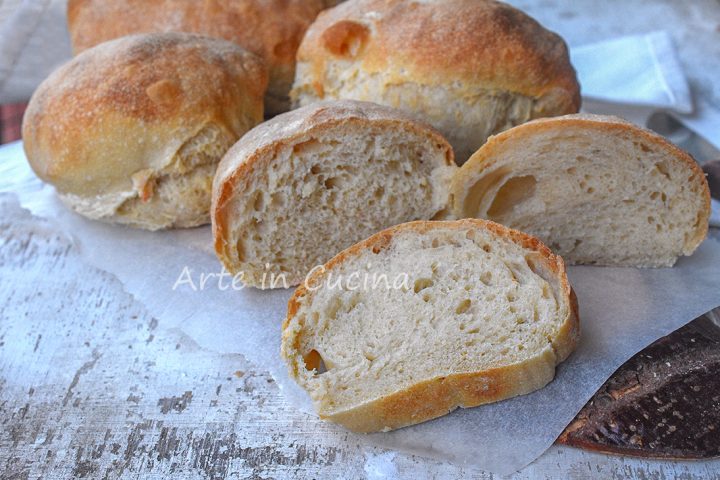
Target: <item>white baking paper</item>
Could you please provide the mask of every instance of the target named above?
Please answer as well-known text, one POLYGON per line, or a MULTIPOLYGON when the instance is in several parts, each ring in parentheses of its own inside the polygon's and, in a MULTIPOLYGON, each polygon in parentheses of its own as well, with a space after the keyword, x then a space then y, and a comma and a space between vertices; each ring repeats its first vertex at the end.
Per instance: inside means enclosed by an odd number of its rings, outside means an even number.
MULTIPOLYGON (((558 369, 556 378, 548 387, 529 395, 477 408, 457 411, 440 419, 394 432, 357 437, 359 441, 463 464, 475 465, 489 472, 508 474, 526 466, 546 450, 584 404, 618 366, 651 342, 673 331, 708 310, 720 305, 720 242, 708 239, 692 257, 683 259, 672 269, 646 270, 626 268, 570 267, 570 278, 579 298, 582 337, 577 351, 558 369)), ((66 210, 55 197, 53 189, 40 183, 26 165, 18 143, 0 150, 0 191, 13 192, 23 206, 39 216, 50 219, 76 241, 76 246, 89 263, 118 277, 128 291, 159 319, 159 328, 179 328, 203 347, 222 353, 241 353, 260 368, 270 371, 293 404, 310 412, 308 399, 289 378, 279 356, 280 330, 291 291, 219 290, 217 279, 210 280, 200 289, 200 275, 218 273, 221 267, 210 251, 210 228, 170 232, 151 233, 88 221, 66 210), (173 290, 185 267, 190 270, 197 292, 186 283, 173 290)))

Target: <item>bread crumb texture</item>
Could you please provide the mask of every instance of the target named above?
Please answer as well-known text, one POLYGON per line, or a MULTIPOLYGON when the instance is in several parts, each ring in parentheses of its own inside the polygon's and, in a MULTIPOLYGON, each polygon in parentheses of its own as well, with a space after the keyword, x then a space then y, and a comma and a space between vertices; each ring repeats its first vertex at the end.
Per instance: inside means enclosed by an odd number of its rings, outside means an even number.
POLYGON ((709 188, 703 172, 690 156, 660 136, 615 117, 588 115, 571 115, 563 117, 535 121, 514 128, 490 139, 460 170, 453 183, 454 213, 459 217, 486 218, 537 236, 569 263, 618 266, 661 267, 672 266, 679 256, 692 254, 707 235, 710 210, 709 188))
POLYGON ((310 106, 287 113, 261 125, 242 138, 223 160, 215 184, 213 215, 216 251, 229 271, 235 274, 242 272, 245 283, 261 288, 274 288, 299 284, 313 267, 321 265, 338 252, 384 228, 411 220, 432 219, 447 209, 450 180, 455 171, 451 147, 437 132, 393 109, 363 102, 342 101, 310 106))
POLYGON ((555 367, 573 351, 579 334, 577 309, 562 260, 533 238, 491 222, 476 220, 446 222, 415 222, 393 227, 339 254, 298 289, 291 300, 283 334, 282 352, 293 378, 311 395, 320 416, 360 432, 391 430, 444 415, 458 407, 471 407, 531 392, 553 380, 555 367), (339 282, 338 278, 376 278, 385 274, 391 281, 405 275, 408 283, 365 288, 339 282))

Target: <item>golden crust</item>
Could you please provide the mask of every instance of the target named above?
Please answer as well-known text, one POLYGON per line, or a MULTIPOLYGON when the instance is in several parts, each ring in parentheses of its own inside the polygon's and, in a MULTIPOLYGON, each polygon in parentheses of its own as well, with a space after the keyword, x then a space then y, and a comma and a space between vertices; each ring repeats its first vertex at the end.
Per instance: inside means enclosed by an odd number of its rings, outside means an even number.
POLYGON ((288 303, 288 313, 283 325, 282 356, 289 365, 292 378, 298 378, 302 365, 297 365, 291 355, 291 351, 298 351, 301 339, 298 332, 289 328, 300 307, 300 302, 311 302, 314 291, 307 287, 321 284, 334 268, 370 249, 374 250, 387 248, 398 233, 410 231, 422 234, 434 229, 467 230, 471 228, 489 230, 499 236, 507 238, 523 247, 536 253, 543 266, 559 281, 561 292, 569 305, 568 314, 548 348, 537 356, 518 364, 473 373, 453 374, 428 380, 382 398, 371 400, 351 410, 333 413, 324 418, 342 425, 351 430, 365 433, 400 428, 442 416, 459 407, 468 408, 498 401, 531 392, 543 387, 553 379, 556 366, 567 358, 575 349, 579 340, 580 332, 577 298, 569 283, 563 259, 556 255, 537 238, 490 221, 478 219, 465 219, 454 221, 421 221, 405 223, 382 231, 340 253, 326 263, 324 269, 316 269, 303 285, 298 287, 288 303))
POLYGON ((513 7, 490 0, 447 0, 430 2, 407 0, 360 0, 345 3, 322 13, 308 31, 298 51, 298 63, 310 63, 311 79, 303 80, 313 83, 321 99, 323 79, 327 73, 327 63, 332 57, 347 58, 360 62, 366 73, 382 73, 389 77, 388 83, 409 81, 430 86, 459 82, 469 90, 474 87, 507 91, 535 98, 548 97, 554 114, 577 112, 580 104, 579 86, 564 41, 557 35, 545 29, 533 19, 513 7))
POLYGON ((328 6, 329 2, 317 0, 84 0, 69 0, 68 5, 68 21, 73 48, 76 54, 105 41, 131 34, 170 31, 180 31, 205 35, 231 41, 262 57, 269 68, 271 80, 269 93, 273 98, 267 104, 279 111, 289 92, 295 72, 295 54, 306 30, 320 11, 328 6))
POLYGON ((247 133, 229 150, 220 163, 214 180, 211 213, 215 251, 220 259, 229 271, 236 273, 228 241, 229 229, 228 224, 229 218, 225 207, 233 196, 242 194, 248 187, 246 180, 250 177, 249 172, 256 168, 265 168, 261 161, 269 162, 273 157, 272 153, 308 139, 316 132, 327 130, 340 123, 359 122, 372 122, 388 128, 397 128, 398 124, 421 133, 432 136, 439 145, 443 145, 447 154, 446 165, 455 165, 452 149, 445 139, 435 129, 418 121, 402 111, 368 102, 343 100, 330 102, 321 102, 285 113, 259 125, 247 133))
POLYGON ((563 116, 533 120, 491 137, 467 162, 456 174, 451 189, 453 200, 452 208, 456 216, 463 216, 463 197, 464 185, 488 168, 492 167, 501 156, 500 153, 509 141, 521 143, 523 139, 548 130, 562 130, 579 127, 607 134, 630 135, 645 143, 650 144, 664 151, 672 158, 685 165, 691 173, 690 179, 697 181, 703 191, 704 202, 695 234, 687 241, 686 251, 692 253, 707 236, 709 218, 711 214, 711 201, 710 190, 704 173, 698 163, 689 154, 658 134, 618 117, 612 116, 588 114, 572 114, 563 116))
POLYGON ((29 104, 23 123, 24 146, 30 164, 39 177, 55 186, 61 194, 90 199, 100 195, 123 195, 137 189, 133 182, 169 168, 168 173, 184 174, 183 166, 174 165, 179 151, 208 127, 233 141, 263 118, 262 98, 268 75, 259 58, 231 43, 190 34, 168 33, 131 36, 105 43, 83 53, 56 71, 38 87, 29 104))

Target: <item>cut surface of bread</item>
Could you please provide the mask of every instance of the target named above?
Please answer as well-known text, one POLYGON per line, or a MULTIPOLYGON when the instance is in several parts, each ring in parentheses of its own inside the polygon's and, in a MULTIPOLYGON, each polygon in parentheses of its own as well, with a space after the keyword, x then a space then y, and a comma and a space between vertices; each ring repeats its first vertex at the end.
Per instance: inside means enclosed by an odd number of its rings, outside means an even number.
POLYGON ((282 354, 292 377, 309 393, 320 416, 358 432, 386 431, 418 423, 444 415, 458 407, 472 407, 532 392, 552 381, 557 364, 565 360, 574 349, 580 334, 576 299, 567 279, 563 261, 535 238, 488 221, 470 219, 458 221, 412 222, 387 229, 337 255, 299 287, 290 301, 283 329, 282 354))
POLYGON ((364 102, 341 101, 311 106, 281 115, 251 131, 230 150, 221 163, 215 180, 212 212, 216 252, 228 270, 235 275, 240 274, 247 285, 263 288, 285 288, 301 283, 308 272, 348 246, 384 228, 407 221, 433 218, 447 208, 450 182, 455 170, 451 147, 437 132, 395 110, 364 102))
POLYGON ((615 117, 588 115, 570 115, 563 117, 539 120, 516 127, 492 138, 458 172, 453 182, 454 214, 458 217, 486 218, 537 236, 569 263, 616 266, 660 267, 672 266, 680 255, 691 255, 706 236, 710 211, 709 189, 702 171, 691 157, 660 136, 615 117))

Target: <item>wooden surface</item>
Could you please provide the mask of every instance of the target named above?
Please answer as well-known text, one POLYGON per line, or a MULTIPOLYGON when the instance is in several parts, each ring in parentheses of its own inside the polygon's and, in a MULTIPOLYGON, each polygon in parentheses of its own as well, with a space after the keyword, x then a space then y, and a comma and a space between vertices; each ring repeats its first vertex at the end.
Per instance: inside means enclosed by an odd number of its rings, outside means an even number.
MULTIPOLYGON (((81 263, 77 247, 39 220, 18 212, 6 196, 0 199, 0 479, 71 478, 475 478, 495 478, 481 471, 366 446, 360 436, 342 432, 288 406, 269 375, 256 369, 239 355, 220 355, 202 350, 180 331, 165 328, 126 293, 116 278, 81 263)), ((577 44, 621 34, 658 29, 659 18, 672 27, 686 58, 690 77, 706 98, 718 101, 717 84, 707 79, 720 74, 718 44, 706 43, 713 37, 708 22, 720 25, 720 4, 715 0, 649 2, 637 0, 618 2, 542 0, 516 2, 577 44), (702 49, 712 56, 704 66, 700 63, 702 49), (692 47, 690 32, 693 36, 706 44, 692 47)), ((720 462, 677 462, 645 461, 586 453, 568 448, 554 447, 515 478, 621 479, 720 478, 720 462)))

